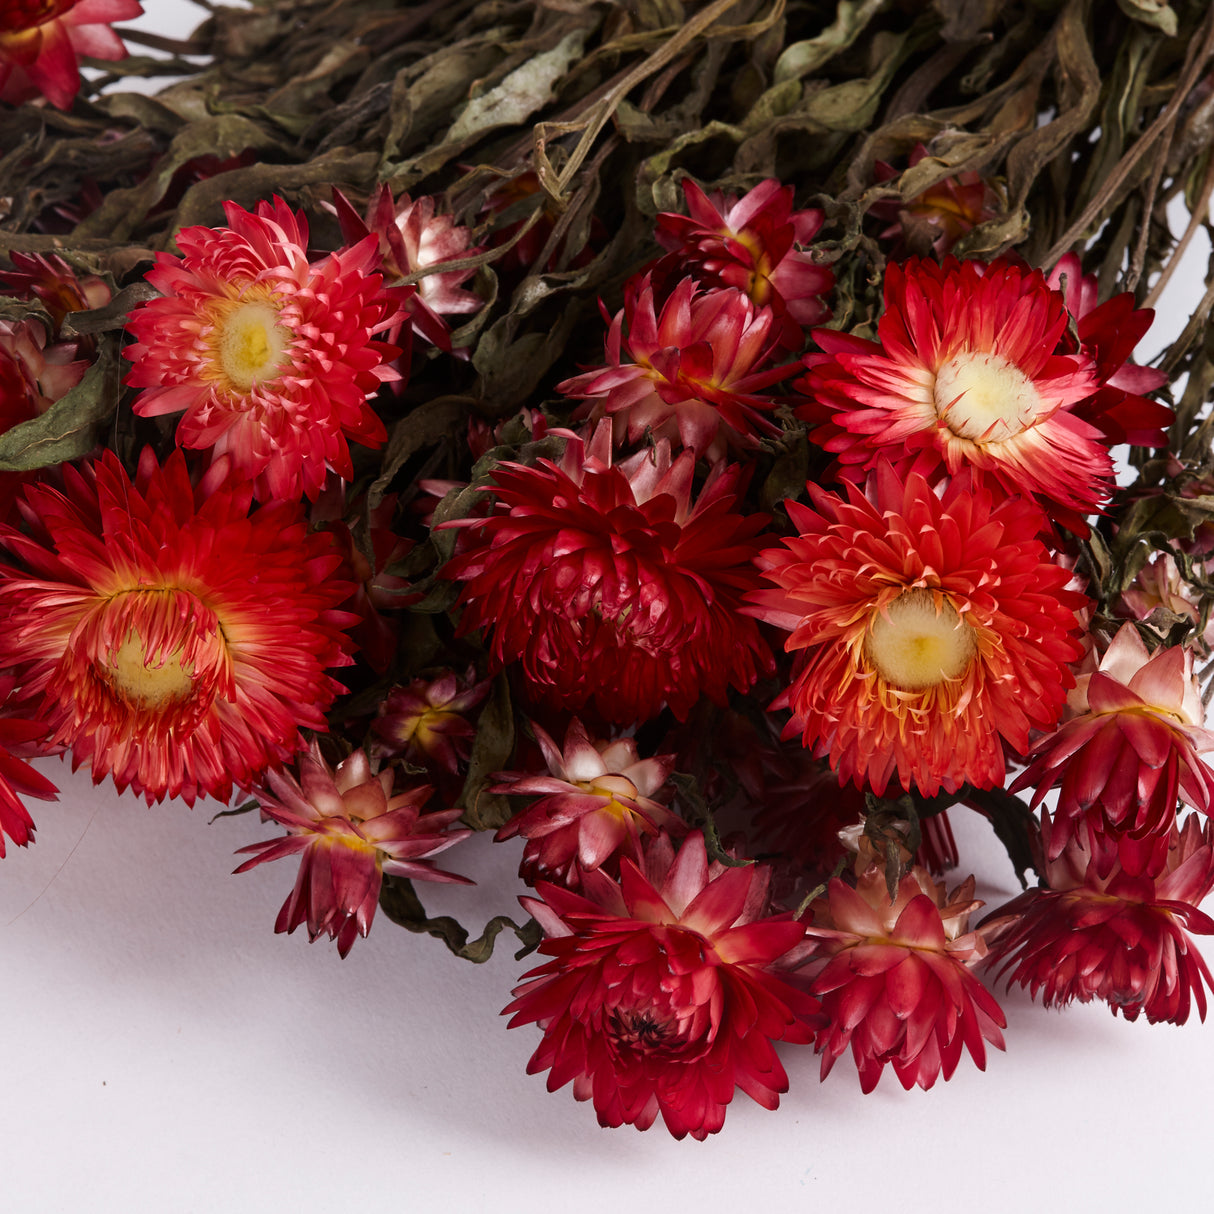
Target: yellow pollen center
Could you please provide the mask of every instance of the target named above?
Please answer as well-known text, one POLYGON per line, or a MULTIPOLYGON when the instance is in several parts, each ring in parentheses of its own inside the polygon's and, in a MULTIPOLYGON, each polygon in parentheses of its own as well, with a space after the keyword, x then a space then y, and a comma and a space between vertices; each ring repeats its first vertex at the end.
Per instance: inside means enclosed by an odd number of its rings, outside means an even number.
POLYGON ((129 702, 143 708, 157 709, 189 699, 193 691, 192 666, 184 667, 180 659, 181 648, 166 657, 156 665, 149 665, 144 643, 135 632, 131 632, 113 656, 106 669, 113 687, 129 702))
POLYGON ((891 686, 908 691, 919 691, 958 677, 966 670, 976 651, 973 631, 945 599, 938 600, 930 590, 914 589, 904 593, 890 605, 886 613, 874 614, 865 643, 865 653, 875 669, 891 686))
POLYGON ((277 323, 278 311, 268 303, 250 302, 236 307, 220 322, 216 346, 219 361, 225 375, 234 387, 247 391, 259 381, 272 377, 284 362, 290 336, 289 331, 277 323))
POLYGON ((995 442, 1005 440, 1021 433, 1043 417, 1043 403, 1031 380, 1014 364, 995 353, 960 352, 937 371, 934 389, 934 400, 937 416, 954 435, 974 441, 995 442))

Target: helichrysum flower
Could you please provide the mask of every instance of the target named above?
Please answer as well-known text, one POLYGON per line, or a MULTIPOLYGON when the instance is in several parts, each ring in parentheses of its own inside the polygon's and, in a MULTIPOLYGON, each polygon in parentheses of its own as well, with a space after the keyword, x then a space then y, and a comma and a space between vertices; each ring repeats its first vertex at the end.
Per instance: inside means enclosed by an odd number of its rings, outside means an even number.
POLYGON ((325 711, 341 688, 325 671, 350 662, 344 628, 353 618, 335 609, 352 590, 339 576, 340 558, 327 534, 309 534, 298 503, 273 503, 249 515, 250 487, 222 484, 226 469, 220 465, 195 489, 178 451, 160 468, 150 448, 145 450, 134 485, 112 451, 82 469, 65 468, 63 493, 43 484, 29 487, 20 506, 30 533, 3 528, 3 543, 21 564, 0 566, 0 606, 7 624, 0 632, 0 666, 14 669, 23 699, 37 705, 37 718, 49 726, 48 744, 70 747, 75 765, 89 764, 96 783, 111 774, 120 791, 129 786, 152 802, 168 797, 229 796, 234 785, 247 789, 267 767, 281 764, 303 745, 299 727, 326 730, 325 711))
POLYGON ((882 793, 891 780, 929 796, 970 783, 979 787, 1001 786, 1005 776, 1005 744, 1015 754, 1028 750, 1030 729, 1051 729, 1073 680, 1067 664, 1081 657, 1075 614, 1085 597, 1065 589, 1071 573, 1052 562, 1038 538, 1043 516, 1031 502, 1018 498, 997 500, 967 476, 955 478, 937 495, 922 477, 913 473, 904 480, 886 463, 868 481, 867 493, 849 482, 845 499, 810 484, 812 508, 789 500, 787 510, 797 533, 760 557, 766 578, 777 587, 752 594, 756 615, 790 632, 786 649, 803 652, 795 664, 793 684, 776 705, 793 709, 787 734, 797 733, 845 779, 882 793))
POLYGON ((1060 786, 1048 859, 1057 859, 1075 831, 1110 837, 1110 849, 1100 849, 1094 861, 1111 864, 1114 855, 1129 873, 1154 871, 1165 859, 1179 799, 1208 815, 1214 810, 1214 772, 1198 755, 1214 749, 1214 734, 1204 728, 1204 710, 1192 670, 1193 654, 1182 647, 1164 647, 1150 655, 1134 624, 1122 625, 1095 670, 1080 674, 1067 699, 1066 721, 1035 745, 1027 768, 1012 785, 1012 792, 1034 787, 1032 803, 1036 807, 1052 787, 1060 786))
POLYGON ((623 308, 611 322, 605 345, 607 364, 558 384, 558 391, 587 402, 574 416, 613 419, 615 444, 636 443, 648 432, 715 460, 723 457, 727 450, 756 448, 760 436, 779 432, 768 416, 778 402, 763 391, 789 376, 796 368, 770 366, 777 337, 770 308, 757 308, 745 294, 730 287, 701 291, 694 278, 682 279, 658 312, 648 276, 627 283, 623 308))
MULTIPOLYGON (((22 800, 22 796, 31 796, 45 800, 57 800, 57 788, 51 781, 22 760, 16 752, 28 755, 32 744, 42 741, 47 732, 46 726, 40 722, 24 719, 18 714, 23 710, 13 707, 0 708, 0 859, 6 855, 5 836, 21 847, 33 840, 34 824, 22 800)), ((15 687, 15 679, 10 675, 0 677, 0 705, 6 705, 15 687)))
POLYGON ((422 813, 433 789, 421 784, 394 795, 392 768, 375 773, 364 750, 355 751, 333 769, 326 763, 315 741, 309 751, 298 757, 298 780, 285 772, 270 771, 258 799, 264 817, 288 828, 289 835, 241 847, 237 854, 254 853, 234 871, 240 874, 268 861, 299 854, 300 866, 295 886, 278 915, 275 931, 290 933, 304 923, 313 942, 323 933, 337 942, 340 955, 345 958, 358 935, 367 936, 378 904, 383 875, 469 885, 469 879, 434 867, 429 858, 472 834, 471 829, 449 829, 463 811, 456 809, 422 813))
POLYGON ((470 716, 488 694, 492 680, 475 680, 475 669, 471 668, 462 679, 450 670, 433 679, 416 678, 406 686, 393 687, 379 707, 378 714, 371 726, 373 754, 394 756, 432 771, 454 775, 468 758, 475 731, 470 716))
POLYGON ((613 466, 608 423, 601 423, 585 455, 581 441, 570 439, 561 466, 542 459, 533 466, 503 464, 494 469, 496 512, 486 519, 460 520, 467 533, 459 553, 443 568, 443 576, 463 583, 461 632, 484 628, 494 664, 518 663, 529 695, 556 707, 577 710, 590 703, 603 719, 628 726, 657 715, 665 703, 682 720, 701 694, 723 703, 730 685, 746 691, 772 659, 754 621, 740 613, 744 593, 760 583, 754 561, 765 516, 736 513, 740 468, 720 469, 692 501, 693 454, 688 450, 672 462, 667 442, 613 466))
POLYGON ((1155 316, 1152 309, 1137 309, 1132 292, 1123 292, 1098 305, 1098 281, 1095 275, 1082 275, 1078 255, 1069 252, 1060 260, 1046 281, 1061 293, 1074 325, 1073 336, 1069 326, 1061 344, 1065 352, 1082 351, 1095 363, 1097 387, 1093 394, 1075 406, 1075 415, 1099 429, 1108 445, 1129 444, 1164 448, 1169 444, 1166 430, 1175 417, 1171 408, 1142 395, 1162 387, 1168 381, 1165 371, 1128 362, 1136 346, 1149 329, 1155 316))
POLYGON ((690 274, 706 286, 728 286, 744 292, 757 307, 770 307, 776 317, 782 345, 797 350, 804 344, 803 328, 828 321, 831 312, 821 298, 834 287, 834 274, 828 266, 815 264, 807 247, 822 226, 823 213, 816 209, 793 210, 794 189, 774 179, 764 180, 740 198, 717 190, 708 195, 688 177, 682 183, 689 216, 665 212, 657 216, 655 238, 672 255, 658 264, 676 275, 690 274))
POLYGON ((789 1084, 772 1041, 809 1042, 819 1022, 816 1002, 784 981, 771 967, 800 942, 805 929, 788 915, 764 917, 767 875, 762 866, 727 867, 708 863, 702 834, 690 834, 676 855, 664 836, 649 846, 644 870, 625 857, 618 884, 600 870, 587 873, 581 894, 540 882, 540 897, 520 899, 548 934, 539 951, 552 959, 528 974, 503 1014, 512 1014, 511 1027, 536 1022, 545 1033, 528 1066, 528 1074, 549 1070, 548 1089, 554 1091, 572 1080, 575 1099, 593 1101, 600 1125, 649 1127, 660 1114, 676 1139, 689 1135, 699 1140, 720 1129, 736 1087, 772 1110, 789 1084))
POLYGON ((59 109, 69 108, 80 87, 78 57, 83 54, 97 59, 118 60, 126 57, 127 51, 119 36, 109 27, 111 22, 140 16, 143 11, 139 0, 5 0, 0 7, 0 101, 15 105, 42 95, 59 109))
POLYGON ((945 897, 944 888, 919 867, 903 878, 891 903, 883 867, 872 865, 853 888, 837 877, 830 881, 827 896, 813 903, 813 920, 801 950, 808 957, 804 971, 810 991, 820 999, 829 1024, 818 1033, 816 1045, 822 1056, 821 1073, 824 1079, 840 1055, 850 1046, 864 1092, 872 1091, 888 1063, 905 1089, 932 1087, 938 1077, 950 1079, 966 1049, 980 1070, 985 1069, 985 1042, 1003 1049, 1002 1028, 1007 1024, 1000 1007, 969 967, 987 953, 982 937, 969 929, 969 915, 984 904, 973 900, 973 877, 945 897))
POLYGON ((519 835, 528 839, 521 868, 530 880, 537 876, 577 887, 582 872, 600 868, 611 861, 611 872, 616 870, 620 856, 627 855, 642 862, 641 839, 663 832, 680 837, 687 829, 682 820, 655 798, 669 777, 675 760, 669 755, 641 759, 634 739, 594 740, 576 717, 568 727, 562 750, 538 724, 531 725, 549 771, 545 775, 522 772, 495 772, 493 793, 532 797, 531 802, 496 833, 499 841, 519 835))
POLYGON ((914 258, 886 270, 883 313, 875 342, 821 328, 814 336, 826 354, 806 357, 809 374, 795 385, 815 399, 797 412, 818 427, 811 435, 845 465, 869 470, 883 456, 929 473, 933 468, 954 475, 967 465, 1008 493, 1033 494, 1066 522, 1082 528, 1081 516, 1097 509, 1112 489, 1112 464, 1102 432, 1079 416, 1076 407, 1096 390, 1100 379, 1094 361, 1084 352, 1058 353, 1070 318, 1061 293, 1049 286, 1042 273, 1005 258, 993 263, 948 259, 942 263, 914 258))
POLYGON ((311 264, 307 255, 307 221, 278 198, 247 213, 234 203, 225 203, 228 228, 188 227, 176 234, 181 258, 161 253, 146 279, 164 295, 136 308, 127 325, 137 340, 124 351, 133 364, 125 382, 143 390, 132 404, 137 415, 154 416, 185 411, 177 426, 178 445, 228 455, 237 474, 254 479, 259 499, 318 497, 330 468, 347 481, 353 476, 348 440, 377 448, 387 432, 369 402, 383 383, 400 377, 389 365, 400 350, 373 339, 400 315, 400 295, 382 288, 376 242, 372 237, 311 264))
POLYGON ((982 924, 991 942, 990 963, 1012 983, 1025 987, 1047 1007, 1102 1000, 1130 1021, 1145 1013, 1149 1022, 1185 1023, 1194 1002, 1203 1020, 1206 1012, 1205 986, 1214 991, 1212 974, 1188 932, 1214 936, 1214 921, 1197 907, 1214 889, 1214 829, 1209 820, 1199 827, 1197 815, 1190 815, 1181 829, 1173 823, 1164 859, 1156 870, 1135 876, 1121 870, 1112 840, 1095 835, 1090 845, 1072 834, 1061 852, 1054 848, 1052 823, 1046 813, 1042 830, 1047 857, 1044 876, 1049 888, 1029 889, 982 924))

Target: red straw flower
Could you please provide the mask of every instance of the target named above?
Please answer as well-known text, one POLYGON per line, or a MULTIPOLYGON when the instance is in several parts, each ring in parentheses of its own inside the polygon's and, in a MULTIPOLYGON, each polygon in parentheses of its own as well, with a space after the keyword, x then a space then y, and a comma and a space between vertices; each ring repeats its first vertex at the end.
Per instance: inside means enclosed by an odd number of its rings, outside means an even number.
POLYGON ((744 292, 757 307, 770 307, 779 323, 782 342, 787 349, 799 349, 804 343, 803 327, 822 323, 830 318, 830 311, 821 298, 835 286, 832 269, 814 263, 810 252, 801 247, 809 244, 822 225, 823 213, 816 209, 793 211, 794 189, 770 178, 762 182, 740 198, 717 191, 707 194, 688 177, 682 183, 689 216, 665 212, 657 216, 655 238, 674 255, 660 263, 678 274, 691 274, 706 286, 728 286, 744 292))
POLYGON ((796 368, 766 366, 776 346, 771 309, 757 309, 748 297, 735 289, 701 291, 693 278, 683 279, 656 315, 653 287, 648 276, 627 283, 623 308, 611 322, 605 346, 608 365, 563 381, 557 390, 588 402, 574 415, 595 421, 607 415, 613 419, 615 444, 636 443, 648 432, 715 460, 721 458, 729 447, 746 450, 757 446, 759 435, 778 433, 778 429, 766 416, 778 403, 761 392, 791 374, 796 368))
POLYGON ((795 385, 816 400, 797 412, 811 423, 826 421, 812 436, 848 466, 871 469, 883 453, 897 462, 912 462, 924 473, 939 467, 954 476, 966 465, 994 481, 1007 493, 1034 494, 1075 527, 1107 498, 1112 482, 1112 464, 1101 432, 1078 416, 1077 406, 1090 396, 1100 382, 1095 364, 1086 353, 1056 354, 1070 318, 1060 292, 1051 289, 1041 273, 1004 258, 987 264, 947 258, 942 265, 914 258, 887 269, 884 307, 876 343, 826 329, 814 333, 825 354, 806 358, 809 374, 795 385))
POLYGON ((138 0, 5 0, 0 7, 0 101, 16 105, 43 94, 58 109, 68 109, 80 88, 78 58, 81 54, 104 60, 124 59, 128 51, 109 23, 142 15, 142 7, 138 0))
POLYGON ((3 543, 26 567, 0 566, 0 603, 7 625, 0 633, 0 666, 15 669, 23 699, 38 704, 37 717, 51 728, 48 744, 71 747, 74 766, 90 763, 95 783, 112 774, 119 791, 129 786, 152 802, 168 797, 230 796, 234 784, 244 788, 303 745, 299 728, 327 729, 324 713, 341 687, 324 671, 350 662, 342 627, 353 619, 334 609, 353 589, 335 575, 341 563, 328 535, 309 534, 298 504, 276 503, 248 515, 250 488, 224 486, 222 466, 194 489, 179 451, 160 469, 150 448, 145 450, 134 485, 112 451, 82 471, 66 468, 64 493, 43 485, 29 487, 21 507, 32 534, 3 529, 3 543))
POLYGON ((134 364, 125 382, 143 390, 132 406, 141 417, 185 411, 176 431, 180 446, 229 454, 236 473, 254 480, 261 500, 319 496, 329 468, 348 481, 354 475, 347 440, 378 448, 386 437, 385 428, 368 401, 385 381, 400 378, 387 364, 401 351, 372 338, 398 320, 401 296, 382 289, 376 241, 372 237, 312 264, 307 260, 307 223, 278 198, 248 213, 232 202, 224 203, 229 228, 189 227, 176 234, 182 258, 160 253, 146 279, 165 295, 136 308, 127 326, 137 340, 124 351, 134 364))
MULTIPOLYGON (((1002 966, 998 976, 1026 988, 1047 1007, 1100 999, 1131 1021, 1144 1011, 1149 1022, 1185 1023, 1194 1001, 1204 1021, 1206 1006, 1204 985, 1214 991, 1214 978, 1187 932, 1214 936, 1214 921, 1197 906, 1214 888, 1214 826, 1190 814, 1182 830, 1173 825, 1165 858, 1157 873, 1132 876, 1119 869, 1114 844, 1097 836, 1090 848, 1073 835, 1057 859, 1046 861, 1044 876, 1050 887, 1027 891, 982 924, 991 942, 990 964, 1002 966)), ((1056 852, 1048 813, 1041 826, 1046 853, 1056 852)))
POLYGON ((618 885, 600 871, 587 873, 581 895, 543 882, 537 888, 543 899, 520 899, 549 935, 539 950, 553 959, 528 974, 503 1014, 514 1014, 509 1027, 538 1022, 545 1035, 528 1066, 528 1074, 549 1070, 548 1089, 554 1091, 572 1080, 575 1098, 593 1101, 600 1125, 649 1127, 660 1113, 673 1137, 703 1139, 720 1129, 736 1086, 766 1108, 774 1109, 789 1084, 771 1041, 808 1042, 819 1020, 816 1002, 778 978, 770 968, 802 939, 804 928, 786 915, 763 918, 767 876, 762 866, 728 867, 708 863, 702 834, 689 835, 676 856, 664 836, 650 846, 644 871, 625 857, 618 885))
POLYGON ((827 755, 842 779, 869 784, 879 795, 895 776, 904 788, 916 787, 927 796, 968 783, 981 787, 1002 786, 1005 773, 1004 741, 1018 754, 1028 750, 1029 728, 1049 729, 1056 723, 1072 676, 1067 667, 1083 653, 1073 634, 1083 597, 1065 589, 1071 573, 1052 563, 1037 537, 1043 516, 1028 500, 1007 498, 997 503, 967 476, 955 478, 938 495, 915 473, 903 480, 884 463, 863 490, 848 483, 846 501, 811 484, 812 509, 791 501, 785 504, 798 534, 760 557, 767 576, 778 588, 753 593, 757 616, 791 632, 786 648, 803 652, 791 688, 774 705, 794 710, 786 734, 799 733, 819 756, 827 755))
MULTIPOLYGON (((56 800, 58 790, 51 781, 19 758, 13 750, 28 755, 32 745, 45 737, 48 729, 41 722, 26 720, 14 715, 15 709, 7 708, 0 712, 0 858, 5 857, 5 834, 18 846, 26 846, 33 840, 34 824, 21 798, 22 794, 45 800, 56 800)), ((0 704, 6 704, 15 687, 15 680, 11 675, 0 677, 0 704)))
POLYGON ((944 888, 919 867, 902 880, 891 904, 883 868, 871 865, 854 889, 838 878, 831 879, 827 898, 814 902, 814 922, 807 930, 809 990, 820 998, 829 1023, 817 1036, 823 1079, 850 1045, 864 1092, 873 1090, 888 1062, 904 1087, 931 1088, 939 1076, 949 1080, 966 1048, 980 1070, 985 1070, 985 1041, 1002 1050, 1005 1019, 999 1005, 968 967, 987 953, 981 937, 968 929, 970 913, 984 904, 972 899, 974 883, 972 876, 945 899, 944 888))
POLYGON ((547 776, 508 771, 494 774, 499 783, 489 791, 516 796, 536 798, 496 833, 498 842, 520 834, 528 840, 521 869, 530 881, 538 875, 577 887, 581 872, 595 870, 625 854, 642 863, 641 837, 662 833, 678 836, 686 832, 685 822, 654 798, 666 782, 674 765, 673 755, 640 759, 635 740, 593 741, 580 721, 574 718, 567 729, 563 752, 539 725, 531 724, 548 769, 547 776))
POLYGON ((452 809, 425 814, 421 812, 433 789, 420 785, 393 796, 391 768, 375 774, 364 751, 355 751, 334 769, 328 766, 314 740, 311 750, 298 758, 299 781, 287 773, 271 771, 265 776, 268 790, 257 793, 263 816, 289 828, 290 835, 245 846, 236 854, 255 853, 234 871, 241 874, 263 863, 293 855, 302 858, 296 884, 278 916, 274 931, 290 933, 305 922, 311 941, 324 934, 337 941, 339 953, 344 959, 359 934, 366 938, 377 908, 383 874, 438 882, 472 884, 467 878, 434 867, 429 858, 472 834, 471 829, 448 829, 463 811, 452 809))
POLYGON ((746 691, 772 660, 754 622, 740 613, 744 593, 758 584, 756 535, 767 517, 739 515, 735 508, 741 469, 719 469, 692 503, 693 454, 687 450, 672 462, 667 442, 613 467, 608 423, 601 423, 584 457, 581 440, 570 440, 561 467, 541 458, 535 466, 501 464, 493 472, 498 513, 457 523, 469 530, 460 553, 443 568, 443 577, 463 581, 461 632, 485 628, 494 663, 519 662, 530 694, 554 706, 577 710, 590 703, 605 720, 628 725, 656 716, 665 702, 683 720, 701 693, 723 703, 730 685, 746 691))
POLYGON ((1192 653, 1180 647, 1161 648, 1151 657, 1133 624, 1123 624, 1095 671, 1082 674, 1067 698, 1068 720, 1034 747, 1029 765, 1012 786, 1013 792, 1034 786, 1034 808, 1056 784, 1061 786, 1047 860, 1058 859, 1074 832, 1110 837, 1110 849, 1099 849, 1094 862, 1111 864, 1114 856, 1128 873, 1155 872, 1165 859, 1179 799, 1208 815, 1214 807, 1214 772, 1198 755, 1214 749, 1214 734, 1203 728, 1204 711, 1192 671, 1192 653))

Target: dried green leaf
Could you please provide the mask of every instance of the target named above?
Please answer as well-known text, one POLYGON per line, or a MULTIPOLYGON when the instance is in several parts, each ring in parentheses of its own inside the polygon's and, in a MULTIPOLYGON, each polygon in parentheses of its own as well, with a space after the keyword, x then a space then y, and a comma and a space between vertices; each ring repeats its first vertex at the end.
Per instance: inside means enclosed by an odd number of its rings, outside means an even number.
POLYGON ((463 790, 457 803, 464 808, 463 821, 475 830, 496 829, 505 824, 513 814, 510 804, 504 796, 486 791, 492 774, 505 768, 514 749, 515 723, 508 681, 503 672, 496 677, 493 689, 480 714, 463 790))
POLYGON ((815 71, 840 52, 849 48, 865 29, 873 17, 887 6, 888 0, 840 0, 833 23, 814 38, 792 43, 779 55, 774 71, 774 82, 779 83, 789 80, 799 80, 815 71))
POLYGON ((80 382, 40 416, 21 423, 0 436, 0 471, 30 471, 79 458, 92 450, 98 443, 102 426, 114 414, 119 398, 119 340, 116 334, 106 334, 101 340, 97 357, 80 382))
POLYGON ((1177 14, 1165 0, 1118 0, 1118 4, 1122 11, 1135 20, 1160 31, 1169 37, 1174 37, 1178 31, 1178 21, 1177 14))

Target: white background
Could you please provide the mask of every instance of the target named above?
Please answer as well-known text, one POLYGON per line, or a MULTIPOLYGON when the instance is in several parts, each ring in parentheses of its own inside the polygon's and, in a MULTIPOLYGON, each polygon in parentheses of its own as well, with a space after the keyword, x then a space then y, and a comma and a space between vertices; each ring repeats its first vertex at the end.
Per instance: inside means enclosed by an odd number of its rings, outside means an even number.
MULTIPOLYGON (((674 1200, 688 1210, 813 1209, 826 1204, 861 1211, 1072 1209, 1209 1208, 1206 1180, 1214 1073, 1214 1025, 1158 1026, 1125 1023, 1102 1006, 1047 1013, 1019 992, 1006 996, 1008 1053, 994 1053, 984 1075, 964 1059, 953 1081, 907 1094, 888 1071, 875 1093, 864 1098, 847 1058, 819 1085, 816 1058, 806 1046, 782 1051, 793 1088, 774 1114, 738 1095, 722 1133, 703 1143, 672 1141, 663 1129, 600 1131, 591 1108, 523 1073, 539 1034, 532 1026, 507 1032, 499 1013, 523 970, 507 937, 483 968, 454 959, 437 940, 409 935, 382 919, 343 963, 331 943, 273 935, 274 918, 295 877, 290 860, 231 877, 236 847, 277 833, 251 816, 207 822, 217 805, 145 807, 52 760, 42 765, 64 791, 58 805, 33 804, 38 844, 0 861, 0 1032, 5 1059, 0 1086, 0 1212, 234 1212, 395 1210, 648 1212, 674 1200)), ((444 865, 481 879, 474 891, 418 886, 432 911, 456 913, 470 927, 513 907, 518 844, 495 846, 481 836, 444 854, 444 865)), ((962 852, 993 904, 1017 891, 1010 866, 982 820, 953 811, 962 852)), ((184 0, 145 0, 145 28, 183 34, 204 14, 184 0)), ((1204 246, 1170 294, 1179 310, 1156 322, 1161 339, 1177 333, 1200 287, 1204 246)))

